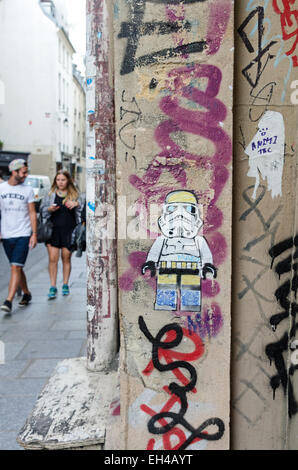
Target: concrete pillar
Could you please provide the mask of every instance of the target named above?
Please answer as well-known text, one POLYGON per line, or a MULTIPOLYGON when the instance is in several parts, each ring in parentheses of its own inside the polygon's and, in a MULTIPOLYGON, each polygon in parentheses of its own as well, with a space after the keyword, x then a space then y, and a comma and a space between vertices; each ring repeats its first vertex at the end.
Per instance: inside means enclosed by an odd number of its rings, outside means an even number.
POLYGON ((118 342, 117 289, 116 243, 115 238, 115 149, 114 116, 113 57, 112 58, 113 40, 111 33, 111 3, 107 0, 87 0, 87 7, 87 114, 87 231, 88 235, 87 250, 88 303, 87 307, 88 321, 88 369, 94 371, 108 369, 117 352, 118 342))
POLYGON ((257 2, 237 2, 235 23, 236 33, 234 172, 234 209, 233 226, 234 230, 233 283, 233 353, 232 376, 233 380, 232 445, 234 449, 264 450, 297 449, 297 429, 298 407, 296 343, 297 243, 297 173, 297 69, 297 2, 274 0, 270 2, 261 0, 257 2))
POLYGON ((229 449, 231 252, 232 177, 232 107, 233 85, 233 0, 178 1, 114 0, 115 59, 115 102, 117 158, 119 310, 121 315, 121 414, 124 426, 124 449, 229 449))

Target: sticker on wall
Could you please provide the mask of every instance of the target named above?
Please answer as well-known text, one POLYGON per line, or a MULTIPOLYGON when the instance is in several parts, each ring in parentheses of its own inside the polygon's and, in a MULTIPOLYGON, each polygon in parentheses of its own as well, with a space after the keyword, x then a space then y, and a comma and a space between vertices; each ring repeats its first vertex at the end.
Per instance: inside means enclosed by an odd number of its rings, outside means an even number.
POLYGON ((90 178, 88 184, 86 188, 87 210, 88 213, 94 215, 96 207, 95 202, 96 199, 95 194, 95 183, 94 179, 90 178))
POLYGON ((196 195, 189 191, 180 190, 171 192, 167 195, 163 208, 162 214, 158 221, 162 234, 156 239, 149 252, 146 261, 141 268, 143 276, 147 270, 151 272, 151 277, 157 276, 157 282, 155 310, 178 311, 201 311, 201 278, 211 277, 215 278, 218 270, 214 267, 212 254, 205 238, 198 234, 203 224, 196 195))
POLYGON ((245 152, 249 157, 249 170, 246 176, 253 177, 256 179, 253 195, 253 199, 255 199, 260 182, 260 175, 265 182, 267 180, 268 191, 271 191, 272 198, 282 195, 282 181, 284 162, 284 153, 285 133, 284 120, 281 113, 273 111, 267 111, 260 120, 258 126, 258 130, 254 137, 245 150, 245 152))

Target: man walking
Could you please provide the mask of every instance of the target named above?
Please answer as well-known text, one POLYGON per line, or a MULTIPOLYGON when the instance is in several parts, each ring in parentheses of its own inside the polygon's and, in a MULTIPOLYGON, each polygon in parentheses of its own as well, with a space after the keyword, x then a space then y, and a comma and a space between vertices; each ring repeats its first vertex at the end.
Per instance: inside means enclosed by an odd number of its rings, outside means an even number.
POLYGON ((8 181, 0 185, 1 234, 3 241, 3 246, 11 266, 11 274, 7 297, 0 309, 10 314, 12 307, 12 302, 19 286, 20 286, 23 292, 23 296, 19 303, 21 307, 28 305, 32 298, 31 294, 28 288, 26 277, 23 268, 25 264, 29 249, 35 247, 37 243, 37 220, 34 199, 34 190, 29 186, 23 185, 28 173, 27 162, 22 159, 12 160, 9 166, 10 176, 8 181))

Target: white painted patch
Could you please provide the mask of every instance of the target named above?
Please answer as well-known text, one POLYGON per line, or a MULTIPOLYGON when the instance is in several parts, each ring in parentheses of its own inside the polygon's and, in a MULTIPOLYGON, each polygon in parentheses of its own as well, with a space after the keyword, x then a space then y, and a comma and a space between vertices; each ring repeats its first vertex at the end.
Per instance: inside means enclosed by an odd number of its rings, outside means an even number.
MULTIPOLYGON (((153 398, 158 394, 154 391, 146 388, 132 404, 129 408, 128 413, 128 417, 129 423, 133 428, 137 428, 139 426, 144 426, 144 413, 140 408, 141 405, 145 403, 145 404, 149 404, 153 398)), ((151 406, 154 410, 154 411, 158 412, 158 408, 156 407, 151 406)))
POLYGON ((260 182, 260 175, 263 180, 267 180, 268 191, 271 191, 272 198, 282 195, 282 181, 284 161, 284 154, 285 132, 283 117, 281 113, 273 111, 267 111, 259 122, 257 132, 245 150, 245 152, 249 157, 249 169, 247 176, 256 178, 256 181, 252 198, 255 199, 260 182))
MULTIPOLYGON (((148 406, 156 413, 160 412, 161 404, 152 404, 157 395, 158 395, 156 391, 149 389, 145 389, 129 407, 128 414, 129 425, 135 429, 144 427, 144 423, 150 418, 145 412, 141 410, 140 405, 145 404, 148 406)), ((201 418, 201 416, 205 416, 209 414, 213 416, 216 412, 216 407, 211 403, 203 403, 190 401, 187 415, 199 422, 206 418, 201 418)), ((203 450, 207 448, 208 442, 203 440, 192 444, 186 450, 203 450)), ((163 445, 163 440, 154 436, 155 440, 154 450, 164 450, 163 445)), ((180 409, 180 405, 177 402, 171 409, 172 412, 178 413, 180 409)), ((179 441, 175 442, 175 436, 172 436, 171 440, 171 444, 173 447, 180 442, 179 441)), ((190 433, 184 429, 186 440, 190 435, 190 433)))
POLYGON ((291 85, 291 89, 295 89, 294 90, 291 95, 291 103, 295 105, 297 105, 298 103, 298 80, 294 80, 296 81, 292 81, 291 85))
POLYGON ((290 345, 290 349, 294 351, 291 355, 291 364, 295 366, 298 365, 298 340, 293 340, 290 345))

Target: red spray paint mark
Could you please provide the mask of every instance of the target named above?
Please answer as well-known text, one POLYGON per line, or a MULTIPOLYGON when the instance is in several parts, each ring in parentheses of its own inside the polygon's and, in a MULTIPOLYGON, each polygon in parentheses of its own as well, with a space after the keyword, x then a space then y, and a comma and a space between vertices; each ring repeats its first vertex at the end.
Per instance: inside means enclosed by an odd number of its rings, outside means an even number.
MULTIPOLYGON (((190 362, 194 361, 198 359, 203 355, 204 351, 204 345, 201 339, 197 334, 193 334, 189 333, 187 329, 183 329, 183 333, 185 337, 189 339, 193 344, 195 348, 191 353, 180 353, 176 351, 171 350, 167 350, 160 348, 158 352, 158 356, 160 361, 164 359, 168 365, 176 361, 183 361, 190 362)), ((178 369, 172 370, 177 379, 185 386, 189 383, 188 378, 178 369)), ((153 361, 151 360, 143 371, 143 375, 150 375, 154 369, 153 361)), ((166 342, 170 342, 174 340, 175 336, 175 332, 171 331, 167 333, 166 342)), ((194 388, 193 388, 192 392, 195 393, 198 391, 194 388)))
MULTIPOLYGON (((164 450, 179 450, 181 446, 186 440, 187 438, 183 430, 179 429, 180 428, 175 427, 163 435, 163 446, 164 450), (172 441, 173 436, 179 439, 178 443, 173 446, 172 441)), ((172 411, 172 409, 177 403, 180 404, 180 400, 175 396, 171 396, 162 409, 160 413, 172 411)), ((149 415, 151 417, 156 415, 156 412, 151 408, 144 404, 143 403, 140 407, 142 411, 149 415)), ((147 446, 147 450, 154 450, 155 443, 155 439, 149 439, 147 446)), ((165 418, 160 418, 159 422, 161 426, 166 426, 167 422, 165 418)), ((202 439, 197 438, 192 443, 198 442, 202 439)))
MULTIPOLYGON (((164 359, 167 364, 171 364, 176 361, 180 361, 193 362, 203 356, 204 352, 204 345, 199 335, 195 334, 190 334, 187 329, 183 329, 183 336, 191 340, 194 346, 194 350, 189 353, 181 353, 176 351, 159 348, 158 353, 159 360, 164 359)), ((166 450, 177 450, 185 442, 187 438, 183 430, 175 427, 163 435, 163 448, 166 450), (173 446, 171 440, 175 435, 179 440, 179 442, 173 446)), ((168 387, 164 387, 164 391, 170 395, 170 397, 159 413, 170 412, 176 404, 180 405, 180 399, 176 395, 172 395, 168 387)), ((173 373, 183 386, 187 386, 189 381, 187 377, 178 368, 172 370, 173 373)), ((145 404, 141 404, 140 409, 151 417, 157 414, 152 408, 145 404)), ((153 362, 151 360, 143 371, 143 374, 148 376, 153 372, 154 368, 153 362)), ((172 342, 175 338, 175 332, 172 331, 167 332, 165 342, 172 342)), ((147 446, 147 450, 154 450, 155 439, 149 439, 147 446)), ((161 426, 166 426, 167 422, 165 418, 161 418, 159 422, 161 426)), ((193 388, 191 393, 197 393, 197 389, 193 388)), ((193 443, 202 440, 198 438, 193 441, 193 443)))
MULTIPOLYGON (((166 15, 169 21, 173 22, 181 22, 185 20, 185 9, 184 5, 181 3, 178 5, 166 5, 165 10, 166 8, 166 15)), ((176 46, 182 46, 185 42, 185 36, 183 31, 180 31, 180 32, 172 34, 173 41, 176 46)), ((189 54, 184 54, 181 56, 185 59, 189 58, 189 54)))
POLYGON ((116 399, 118 400, 114 400, 110 405, 110 408, 112 416, 120 416, 120 399, 116 399))
POLYGON ((290 49, 286 53, 287 56, 292 56, 293 66, 298 68, 298 57, 295 53, 298 43, 298 11, 295 7, 296 0, 273 0, 273 8, 276 13, 280 16, 282 35, 283 40, 288 42, 290 49))

